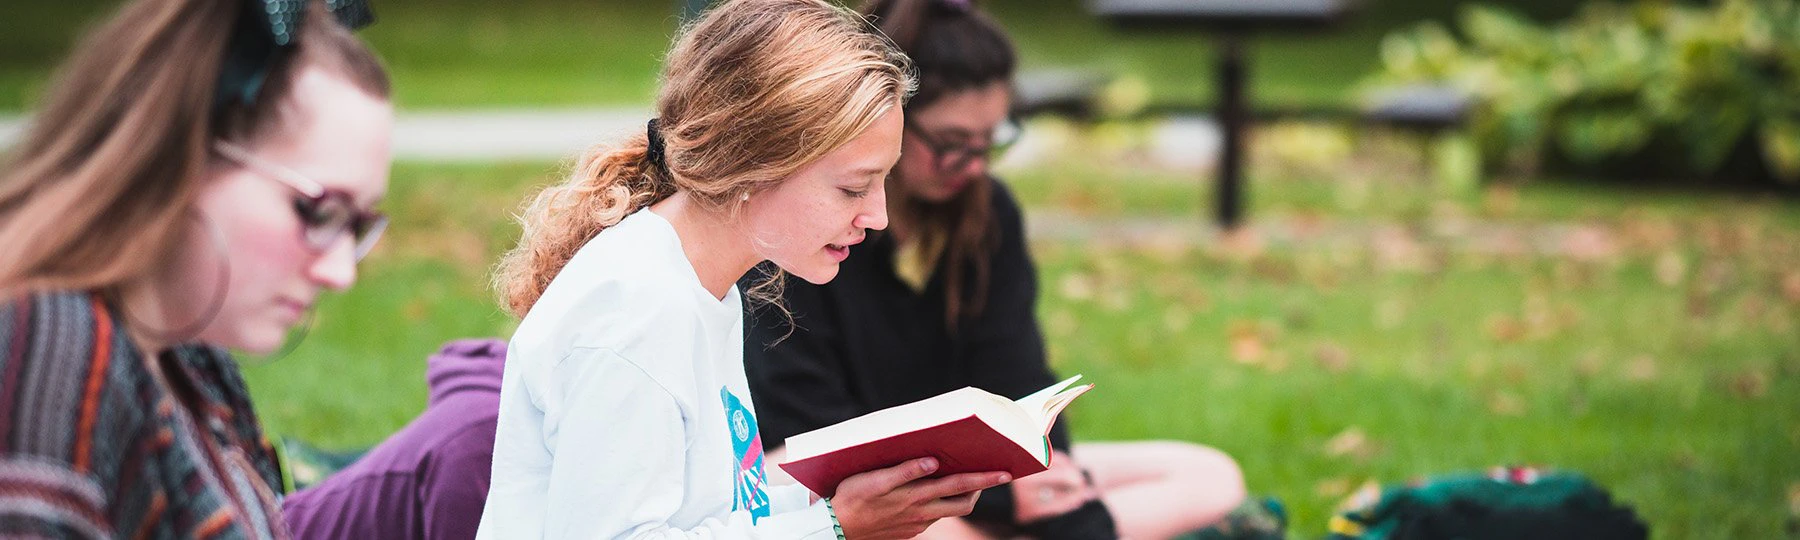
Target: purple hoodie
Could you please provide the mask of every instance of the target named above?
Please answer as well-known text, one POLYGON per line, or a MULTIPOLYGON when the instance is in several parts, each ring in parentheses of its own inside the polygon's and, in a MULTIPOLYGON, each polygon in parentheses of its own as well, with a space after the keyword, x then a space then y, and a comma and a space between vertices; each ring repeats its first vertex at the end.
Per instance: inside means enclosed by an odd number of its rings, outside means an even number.
POLYGON ((487 339, 451 341, 428 360, 427 375, 430 401, 422 414, 355 463, 315 486, 289 495, 283 502, 285 518, 294 538, 474 539, 488 489, 506 341, 487 339))

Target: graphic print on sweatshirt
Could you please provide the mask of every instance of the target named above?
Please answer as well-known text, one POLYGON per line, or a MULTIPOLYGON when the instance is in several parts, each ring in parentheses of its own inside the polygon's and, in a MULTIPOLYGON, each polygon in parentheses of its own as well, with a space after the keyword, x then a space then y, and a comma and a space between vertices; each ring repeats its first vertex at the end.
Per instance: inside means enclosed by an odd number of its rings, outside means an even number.
POLYGON ((769 516, 771 512, 763 461, 764 450, 754 414, 738 397, 722 387, 720 393, 735 453, 737 459, 733 511, 744 510, 751 514, 753 524, 761 518, 769 516))

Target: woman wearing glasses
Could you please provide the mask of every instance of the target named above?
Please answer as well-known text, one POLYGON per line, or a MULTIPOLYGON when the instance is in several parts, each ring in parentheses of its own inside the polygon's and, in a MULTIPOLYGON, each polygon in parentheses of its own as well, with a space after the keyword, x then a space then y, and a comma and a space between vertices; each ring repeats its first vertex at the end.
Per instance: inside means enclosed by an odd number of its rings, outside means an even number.
MULTIPOLYGON (((971 8, 966 0, 878 0, 863 9, 916 62, 920 90, 908 104, 902 155, 887 184, 890 227, 853 249, 835 281, 821 286, 789 280, 785 298, 795 320, 760 313, 752 322, 745 362, 762 415, 763 436, 775 446, 788 437, 877 410, 971 385, 1016 398, 1054 383, 1035 316, 1036 278, 1015 199, 987 170, 991 158, 1019 133, 1008 117, 1015 57, 1008 39, 991 20, 971 8)), ((1216 522, 1244 498, 1241 474, 1232 459, 1210 448, 1179 442, 1097 443, 1070 445, 1067 427, 1059 423, 1051 434, 1056 453, 1051 470, 984 493, 969 519, 940 521, 928 534, 945 537, 1026 535, 1043 538, 1166 538, 1216 522)))
POLYGON ((324 290, 345 290, 355 279, 357 261, 374 244, 386 221, 370 209, 386 190, 391 118, 386 75, 373 55, 344 28, 369 19, 359 2, 305 3, 228 0, 140 0, 125 7, 78 46, 0 179, 0 395, 0 537, 286 537, 278 504, 279 474, 229 349, 253 353, 273 352, 324 290))

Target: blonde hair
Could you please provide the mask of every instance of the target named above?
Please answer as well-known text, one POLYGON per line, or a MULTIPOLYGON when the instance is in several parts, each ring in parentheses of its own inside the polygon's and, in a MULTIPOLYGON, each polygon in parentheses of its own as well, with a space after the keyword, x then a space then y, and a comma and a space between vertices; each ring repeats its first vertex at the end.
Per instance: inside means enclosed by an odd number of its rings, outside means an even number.
POLYGON ((215 92, 235 21, 249 4, 240 0, 141 0, 127 5, 83 40, 64 66, 0 180, 0 243, 10 254, 0 258, 0 299, 36 290, 106 290, 140 277, 172 250, 203 183, 212 140, 249 139, 280 129, 281 103, 290 95, 292 75, 303 65, 319 66, 341 76, 373 97, 387 98, 388 79, 372 53, 324 10, 320 2, 311 1, 294 52, 272 66, 257 102, 215 106, 215 92))
MULTIPOLYGON (((906 57, 855 13, 822 0, 730 0, 711 10, 685 30, 668 55, 657 102, 657 130, 664 145, 662 167, 652 163, 646 134, 631 136, 620 144, 595 147, 581 157, 568 180, 537 193, 518 219, 524 229, 519 244, 502 257, 493 280, 504 308, 522 318, 576 252, 593 237, 637 210, 684 190, 711 211, 735 212, 744 195, 767 189, 862 133, 886 112, 900 110, 914 85, 906 57)), ((759 285, 746 294, 764 300, 774 299, 773 287, 759 285)), ((765 285, 778 283, 775 275, 765 285)))

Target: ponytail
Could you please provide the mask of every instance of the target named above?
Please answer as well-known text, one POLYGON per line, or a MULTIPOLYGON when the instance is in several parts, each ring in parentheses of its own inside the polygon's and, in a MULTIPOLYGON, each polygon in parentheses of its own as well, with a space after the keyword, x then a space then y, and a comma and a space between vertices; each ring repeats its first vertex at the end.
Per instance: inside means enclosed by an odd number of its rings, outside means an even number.
POLYGON ((635 136, 616 149, 598 145, 581 155, 570 177, 560 184, 547 187, 535 195, 518 218, 523 230, 520 243, 502 257, 495 272, 493 285, 499 293, 501 304, 514 316, 523 317, 537 301, 558 273, 588 241, 634 212, 673 195, 676 187, 667 171, 653 163, 647 136, 635 136))
MULTIPOLYGON (((913 86, 906 59, 891 43, 869 30, 862 17, 826 0, 725 0, 687 27, 666 58, 654 119, 643 134, 630 137, 621 146, 594 148, 583 156, 568 179, 537 194, 518 219, 524 230, 519 244, 501 258, 492 283, 508 313, 523 317, 582 246, 632 213, 682 191, 707 211, 730 216, 749 194, 773 188, 819 158, 861 134, 886 112, 901 107, 913 86)), ((751 300, 771 299, 780 287, 766 282, 745 292, 751 300)))

